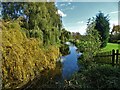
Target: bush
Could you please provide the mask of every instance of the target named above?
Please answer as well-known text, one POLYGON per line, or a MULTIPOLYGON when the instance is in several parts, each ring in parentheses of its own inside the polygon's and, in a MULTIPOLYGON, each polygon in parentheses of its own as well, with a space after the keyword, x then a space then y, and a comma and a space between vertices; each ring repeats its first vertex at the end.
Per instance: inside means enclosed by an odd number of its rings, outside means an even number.
POLYGON ((101 43, 100 38, 100 36, 97 30, 94 29, 94 24, 96 23, 92 23, 88 26, 87 31, 86 36, 85 36, 80 40, 79 44, 76 44, 79 50, 83 52, 83 54, 81 58, 78 62, 80 62, 80 64, 85 64, 83 65, 86 69, 87 67, 87 66, 91 65, 91 64, 93 61, 93 56, 97 54, 96 53, 100 50, 101 43))
POLYGON ((55 46, 48 46, 47 49, 45 49, 42 47, 42 43, 38 39, 34 38, 27 38, 25 33, 21 32, 22 31, 18 22, 14 21, 16 22, 7 22, 9 23, 3 22, 1 28, 2 26, 2 47, 0 47, 0 48, 2 52, 2 77, 3 81, 2 83, 3 89, 13 88, 11 89, 13 89, 21 87, 21 86, 29 81, 34 79, 37 75, 41 74, 42 71, 47 70, 54 70, 56 66, 56 61, 59 55, 59 48, 55 46))
POLYGON ((107 65, 97 66, 99 65, 94 65, 94 67, 88 68, 90 69, 84 71, 80 73, 75 74, 73 78, 73 80, 74 84, 72 85, 77 85, 75 84, 76 82, 80 89, 81 88, 86 88, 101 89, 99 90, 104 89, 111 89, 109 88, 113 89, 117 90, 115 89, 120 89, 119 84, 120 86, 120 68, 114 68, 111 66, 107 65))

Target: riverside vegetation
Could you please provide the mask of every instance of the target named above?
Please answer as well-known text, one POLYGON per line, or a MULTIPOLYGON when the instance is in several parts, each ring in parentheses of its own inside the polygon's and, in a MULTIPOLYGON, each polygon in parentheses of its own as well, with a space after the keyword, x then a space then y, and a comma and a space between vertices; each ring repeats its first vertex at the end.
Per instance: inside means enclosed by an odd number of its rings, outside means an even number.
POLYGON ((46 70, 55 69, 56 65, 56 60, 58 57, 60 53, 59 52, 59 48, 56 46, 49 45, 47 48, 48 49, 43 48, 42 44, 38 39, 32 38, 27 38, 25 34, 26 33, 23 33, 18 23, 16 22, 9 22, 9 25, 3 22, 2 27, 2 35, 3 33, 2 42, 2 55, 3 53, 2 61, 3 83, 3 87, 8 88, 13 88, 18 87, 27 82, 34 79, 36 75, 39 75, 42 71, 46 70), (52 54, 52 58, 51 56, 52 54))
POLYGON ((100 51, 107 46, 108 41, 112 42, 112 38, 114 38, 113 42, 119 42, 119 31, 117 31, 116 35, 111 35, 109 40, 109 21, 107 16, 100 12, 96 16, 96 17, 92 19, 88 19, 87 27, 85 36, 78 33, 73 34, 63 28, 62 21, 62 17, 57 13, 58 9, 53 2, 38 2, 40 3, 30 2, 19 3, 17 2, 2 2, 2 17, 1 21, 2 23, 0 26, 2 29, 2 46, 0 46, 0 49, 2 53, 2 90, 9 89, 13 90, 16 89, 21 89, 25 88, 27 90, 32 89, 52 88, 63 89, 74 89, 74 90, 82 88, 85 89, 91 88, 101 90, 106 88, 110 88, 120 90, 120 67, 115 68, 110 65, 103 64, 99 64, 95 62, 93 57, 100 51), (78 59, 78 65, 80 66, 80 70, 73 75, 71 79, 62 81, 58 80, 57 81, 53 79, 57 75, 61 72, 61 68, 60 64, 58 64, 57 60, 61 55, 61 53, 66 54, 67 47, 62 44, 68 41, 74 43, 78 47, 78 51, 82 52, 82 56, 78 59), (38 80, 33 84, 28 84, 29 81, 34 82, 36 76, 38 80), (32 86, 26 88, 27 84, 32 86), (45 77, 39 77, 43 75, 45 77))
POLYGON ((2 3, 3 8, 2 11, 2 21, 1 19, 2 24, 0 26, 2 29, 2 44, 1 48, 2 56, 2 84, 3 90, 6 89, 13 89, 20 88, 24 85, 31 81, 37 76, 41 75, 44 72, 53 71, 58 67, 56 63, 57 60, 60 55, 60 51, 59 49, 61 45, 61 42, 65 42, 66 41, 68 36, 69 36, 69 32, 64 29, 62 29, 62 24, 60 15, 57 13, 57 9, 54 4, 55 3, 42 2, 44 3, 15 3, 17 2, 12 3, 6 2, 7 3, 2 3), (66 32, 66 36, 62 34, 66 32))
MULTIPOLYGON (((70 85, 72 89, 81 88, 88 89, 90 88, 99 90, 108 89, 114 89, 118 90, 120 89, 119 84, 120 86, 120 66, 116 67, 113 67, 113 66, 109 64, 105 64, 106 60, 104 63, 97 63, 97 61, 95 61, 94 56, 98 53, 106 51, 111 51, 111 49, 116 49, 120 50, 119 45, 117 42, 119 42, 120 29, 119 29, 117 24, 117 28, 115 31, 113 26, 113 31, 117 32, 116 33, 109 36, 109 21, 106 15, 105 17, 104 14, 100 12, 100 13, 97 14, 95 18, 91 19, 88 20, 88 25, 86 33, 87 34, 83 36, 79 34, 76 35, 79 35, 79 39, 74 41, 72 41, 78 48, 81 52, 83 52, 82 56, 79 58, 78 63, 83 66, 81 66, 81 70, 77 73, 75 74, 71 80, 71 85, 70 85), (117 44, 109 44, 110 42, 110 40, 116 41, 116 43, 117 44), (115 37, 117 38, 113 40, 112 38, 115 37), (111 46, 109 45, 112 45, 112 47, 113 48, 110 48, 111 46), (99 30, 97 29, 98 27, 99 29, 99 30), (106 29, 108 30, 105 30, 106 29)), ((102 59, 105 60, 107 59, 105 58, 100 58, 102 62, 102 59)), ((120 62, 120 57, 119 59, 119 64, 120 62)), ((111 62, 110 60, 109 62, 111 62)))

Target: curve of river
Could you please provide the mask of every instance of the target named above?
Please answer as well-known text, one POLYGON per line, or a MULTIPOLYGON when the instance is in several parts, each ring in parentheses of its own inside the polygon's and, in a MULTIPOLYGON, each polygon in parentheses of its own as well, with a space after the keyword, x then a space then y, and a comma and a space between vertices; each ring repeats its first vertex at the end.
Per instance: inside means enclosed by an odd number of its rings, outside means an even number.
POLYGON ((74 73, 78 71, 80 67, 79 68, 77 63, 78 57, 80 57, 82 53, 79 53, 75 50, 77 50, 77 47, 74 45, 68 42, 65 44, 69 45, 70 54, 65 56, 63 56, 61 57, 62 69, 62 75, 63 79, 69 79, 74 73))

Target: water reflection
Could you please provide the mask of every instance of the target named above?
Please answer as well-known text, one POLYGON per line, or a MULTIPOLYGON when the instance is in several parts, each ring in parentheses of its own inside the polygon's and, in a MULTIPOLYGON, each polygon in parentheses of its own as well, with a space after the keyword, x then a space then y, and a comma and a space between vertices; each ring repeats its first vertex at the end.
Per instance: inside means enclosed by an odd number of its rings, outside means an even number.
POLYGON ((66 56, 61 57, 62 67, 62 75, 63 79, 69 79, 70 78, 72 74, 79 70, 79 68, 77 62, 78 57, 82 54, 80 53, 79 53, 75 50, 77 50, 77 47, 71 44, 69 46, 70 54, 66 56))

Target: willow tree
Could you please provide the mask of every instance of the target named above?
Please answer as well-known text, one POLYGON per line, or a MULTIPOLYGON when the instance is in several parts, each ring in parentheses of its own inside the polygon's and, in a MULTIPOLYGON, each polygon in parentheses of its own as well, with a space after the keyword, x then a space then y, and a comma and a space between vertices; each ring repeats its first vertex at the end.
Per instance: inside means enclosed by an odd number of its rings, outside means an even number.
POLYGON ((26 2, 3 2, 1 3, 2 9, 1 11, 2 15, 2 19, 7 20, 5 21, 12 20, 16 20, 16 19, 24 14, 23 11, 25 3, 26 2))
POLYGON ((59 39, 61 38, 59 38, 61 34, 62 23, 60 15, 56 12, 58 11, 57 7, 55 7, 55 3, 51 2, 40 2, 38 3, 34 2, 18 3, 13 3, 11 2, 9 3, 6 2, 1 4, 3 4, 3 11, 2 9, 3 19, 6 20, 15 20, 21 16, 22 17, 21 22, 22 22, 21 27, 25 28, 26 29, 25 31, 28 37, 33 38, 38 38, 42 41, 44 45, 54 44, 59 42, 60 41, 59 39))
POLYGON ((57 14, 57 8, 56 8, 54 3, 48 2, 50 3, 46 2, 39 3, 41 2, 37 3, 29 3, 27 6, 27 10, 26 8, 25 13, 27 17, 28 21, 26 22, 30 30, 33 29, 32 31, 35 30, 36 26, 37 27, 42 31, 43 35, 43 41, 44 45, 54 44, 58 42, 59 42, 59 37, 61 32, 60 32, 62 25, 62 24, 59 14, 57 14))

